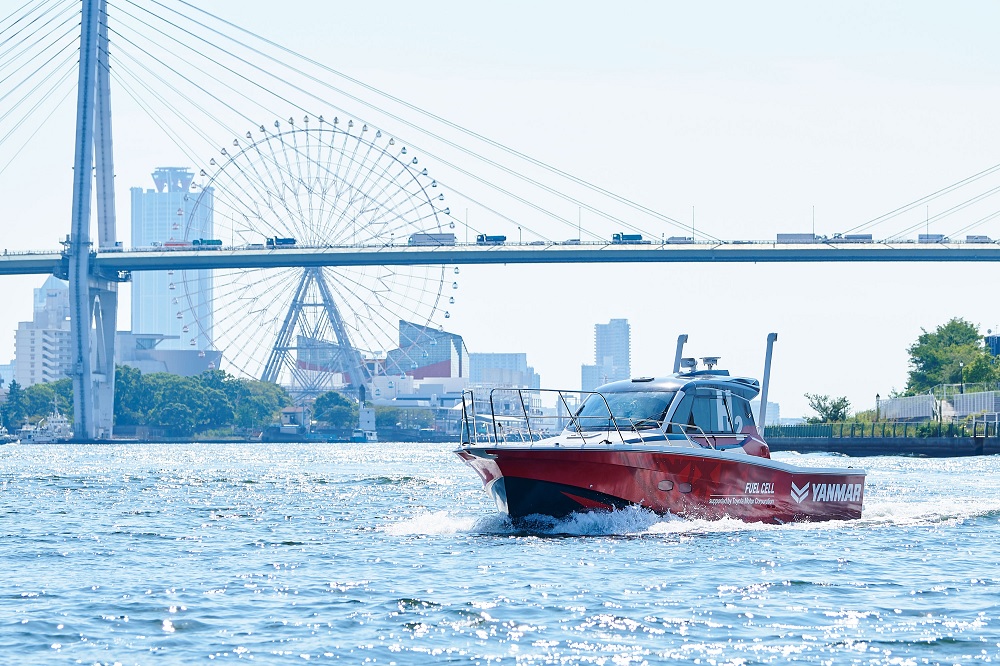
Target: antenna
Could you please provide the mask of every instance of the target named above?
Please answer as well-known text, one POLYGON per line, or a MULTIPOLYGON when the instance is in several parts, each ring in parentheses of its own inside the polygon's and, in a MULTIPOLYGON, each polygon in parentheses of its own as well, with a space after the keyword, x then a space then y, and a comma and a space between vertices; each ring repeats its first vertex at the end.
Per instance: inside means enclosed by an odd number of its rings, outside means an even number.
POLYGON ((680 370, 683 351, 683 348, 688 339, 688 334, 682 334, 678 336, 673 369, 673 373, 677 374, 680 370))
POLYGON ((759 412, 758 434, 762 435, 766 416, 770 373, 773 347, 774 343, 777 339, 777 333, 768 333, 763 380, 761 395, 761 404, 759 412))

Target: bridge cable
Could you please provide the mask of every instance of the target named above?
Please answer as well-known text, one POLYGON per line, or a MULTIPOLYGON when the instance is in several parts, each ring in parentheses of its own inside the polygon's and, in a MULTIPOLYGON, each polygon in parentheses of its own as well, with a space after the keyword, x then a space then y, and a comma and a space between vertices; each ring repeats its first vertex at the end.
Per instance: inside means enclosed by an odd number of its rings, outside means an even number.
MULTIPOLYGON (((200 22, 200 26, 231 41, 237 42, 243 47, 271 61, 288 68, 314 82, 340 94, 399 122, 430 136, 444 144, 454 148, 532 185, 607 219, 637 231, 643 231, 637 227, 615 216, 522 174, 496 161, 474 152, 438 134, 422 128, 403 118, 336 87, 320 79, 275 58, 245 43, 234 39, 230 36, 200 22)), ((238 55, 185 29, 174 23, 158 17, 183 32, 270 76, 313 98, 328 104, 328 101, 322 100, 303 88, 279 77, 275 74, 250 62, 238 55)), ((652 211, 650 214, 685 231, 690 228, 686 225, 652 211)), ((500 189, 492 183, 479 178, 465 170, 459 169, 463 174, 473 178, 494 189, 500 189)), ((569 226, 577 228, 572 222, 546 210, 539 210, 569 226)), ((458 169, 456 165, 447 162, 430 151, 414 146, 452 167, 458 169)), ((189 20, 193 19, 153 0, 153 3, 182 16, 189 20)), ((639 205, 619 196, 620 201, 635 207, 639 205)), ((697 232, 703 236, 717 241, 719 240, 703 232, 697 232)), ((198 10, 224 23, 230 23, 200 10, 198 10)), ((252 32, 237 28, 248 34, 255 36, 252 32)), ((511 192, 503 191, 506 195, 511 196, 511 192)), ((539 166, 548 167, 543 163, 539 162, 539 166)), ((580 179, 581 184, 590 185, 580 179)), ((592 186, 591 189, 601 190, 592 186)))
MULTIPOLYGON (((16 150, 8 161, 0 167, 0 176, 4 173, 16 159, 31 142, 38 133, 47 123, 58 109, 65 103, 67 99, 75 90, 75 86, 69 86, 61 98, 51 109, 34 130, 25 140, 20 147, 16 150)), ((46 95, 46 97, 50 96, 56 89, 58 85, 64 82, 74 73, 74 69, 69 69, 62 78, 46 95)), ((5 136, 0 142, 1 145, 6 139, 5 136)))
MULTIPOLYGON (((481 177, 442 158, 436 158, 444 164, 451 167, 457 171, 468 177, 478 181, 483 184, 508 196, 515 200, 520 202, 527 206, 533 208, 547 216, 562 222, 567 225, 575 227, 570 221, 544 208, 497 185, 481 177)), ((213 59, 195 51, 199 55, 207 59, 247 82, 271 94, 272 95, 305 113, 309 113, 309 111, 288 99, 281 96, 265 87, 258 82, 243 75, 213 59)), ((312 93, 296 86, 292 86, 297 90, 332 107, 341 112, 351 115, 350 112, 336 105, 317 97, 312 93)), ((204 92, 217 101, 228 107, 229 105, 219 98, 181 74, 172 68, 167 67, 170 69, 200 90, 204 92)), ((151 26, 140 19, 135 19, 162 35, 182 46, 193 51, 192 47, 178 40, 170 35, 151 26)), ((275 76, 267 71, 255 66, 251 63, 230 52, 224 50, 217 46, 218 49, 242 62, 271 75, 271 76, 275 76)), ((571 200, 592 211, 604 217, 609 217, 608 214, 598 210, 586 204, 579 202, 572 198, 571 200)), ((625 226, 635 227, 625 222, 613 217, 610 218, 618 221, 625 226)), ((197 36, 176 26, 174 26, 190 35, 197 38, 197 36)), ((549 189, 555 194, 563 198, 567 198, 556 191, 549 189)), ((217 81, 223 85, 227 85, 216 77, 212 77, 217 81)), ((471 201, 476 202, 476 200, 464 194, 462 196, 468 197, 471 201)), ((225 128, 229 131, 231 131, 235 134, 237 133, 230 128, 225 128)), ((207 74, 204 70, 199 70, 201 71, 209 76, 213 76, 211 74, 207 74)), ((157 76, 162 82, 162 78, 155 74, 152 75, 157 76)), ((178 90, 170 86, 180 94, 178 90)), ((505 219, 511 219, 504 215, 505 219)), ((593 233, 588 231, 589 234, 594 235, 593 233)), ((427 153, 433 156, 433 153, 427 153)), ((205 43, 211 44, 209 41, 205 43)), ((237 111, 240 116, 242 114, 237 111)), ((456 192, 460 190, 452 190, 456 192)), ((516 224, 512 219, 512 223, 516 224)), ((419 148, 419 146, 413 146, 419 148)))
MULTIPOLYGON (((690 229, 690 226, 629 199, 546 163, 418 106, 292 50, 227 20, 212 14, 204 9, 183 0, 178 0, 179 3, 199 12, 299 59, 423 115, 530 163, 618 201, 686 231, 690 229)), ((437 139, 442 140, 439 136, 414 124, 393 116, 396 119, 406 123, 410 127, 437 139)), ((326 84, 330 88, 380 112, 386 113, 377 107, 326 84)), ((458 145, 447 142, 451 145, 474 157, 484 159, 483 157, 458 145)), ((718 238, 698 232, 708 238, 719 242, 718 238)), ((306 74, 293 67, 286 65, 295 71, 306 74)), ((265 54, 252 49, 264 56, 274 60, 265 54)), ((230 39, 228 35, 214 31, 230 39)), ((325 83, 318 79, 313 79, 318 83, 325 83)), ((535 184, 532 179, 527 179, 530 183, 535 184)))
POLYGON ((917 207, 954 191, 1000 170, 1000 163, 990 167, 911 202, 845 231, 845 234, 870 229, 892 218, 909 211, 917 207))

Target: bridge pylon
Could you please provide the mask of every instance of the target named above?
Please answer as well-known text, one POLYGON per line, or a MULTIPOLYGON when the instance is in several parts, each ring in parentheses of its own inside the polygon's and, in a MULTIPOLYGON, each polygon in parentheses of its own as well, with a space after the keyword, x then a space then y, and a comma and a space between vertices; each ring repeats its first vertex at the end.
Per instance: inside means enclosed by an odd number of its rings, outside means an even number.
POLYGON ((70 292, 72 377, 74 390, 74 438, 78 440, 109 438, 113 429, 115 364, 115 335, 117 327, 117 282, 127 278, 125 274, 102 275, 92 261, 91 223, 92 171, 97 173, 98 246, 102 249, 116 246, 115 209, 113 171, 106 0, 82 0, 80 55, 71 233, 65 251, 70 292))

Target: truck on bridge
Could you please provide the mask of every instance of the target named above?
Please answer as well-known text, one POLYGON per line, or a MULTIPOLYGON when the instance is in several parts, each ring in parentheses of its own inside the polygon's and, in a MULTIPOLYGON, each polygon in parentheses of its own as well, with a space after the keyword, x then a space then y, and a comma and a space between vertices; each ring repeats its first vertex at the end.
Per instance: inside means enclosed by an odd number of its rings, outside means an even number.
POLYGON ((503 245, 507 239, 505 235, 495 235, 479 234, 477 237, 477 245, 503 245))
POLYGON ((453 233, 413 233, 408 240, 408 244, 412 246, 452 246, 456 244, 456 235, 453 233))
POLYGON ((614 233, 612 237, 612 244, 651 244, 650 240, 644 240, 641 234, 614 233))
POLYGON ((193 246, 198 249, 218 249, 222 247, 222 241, 218 239, 195 239, 191 242, 193 246))
POLYGON ((297 241, 293 238, 274 237, 272 238, 267 238, 266 243, 267 247, 271 248, 295 246, 297 241))
POLYGON ((777 233, 776 243, 782 244, 820 243, 826 241, 825 237, 815 235, 814 233, 777 233))

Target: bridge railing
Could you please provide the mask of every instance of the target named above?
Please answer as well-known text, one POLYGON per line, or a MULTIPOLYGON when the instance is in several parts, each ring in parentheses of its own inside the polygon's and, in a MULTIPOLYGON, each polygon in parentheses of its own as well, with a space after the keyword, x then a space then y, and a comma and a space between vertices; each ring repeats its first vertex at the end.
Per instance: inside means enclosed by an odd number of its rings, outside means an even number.
POLYGON ((855 422, 766 426, 764 430, 764 439, 795 438, 914 438, 947 437, 958 438, 981 437, 995 438, 1000 436, 1000 425, 995 421, 986 421, 978 420, 967 423, 930 421, 926 422, 855 422))

